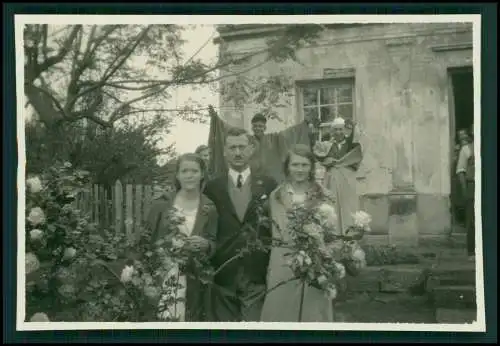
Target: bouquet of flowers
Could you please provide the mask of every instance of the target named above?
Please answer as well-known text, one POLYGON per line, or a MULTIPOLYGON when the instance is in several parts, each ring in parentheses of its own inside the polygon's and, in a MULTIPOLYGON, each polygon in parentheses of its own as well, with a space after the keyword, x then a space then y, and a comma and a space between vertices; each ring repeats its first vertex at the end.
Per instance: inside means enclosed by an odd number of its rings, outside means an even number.
POLYGON ((358 211, 352 214, 354 223, 346 229, 345 234, 343 237, 343 245, 341 255, 342 259, 341 260, 345 267, 349 275, 354 276, 358 275, 360 270, 366 266, 366 256, 358 241, 362 239, 365 233, 370 231, 371 216, 367 213, 363 211, 358 211))
POLYGON ((171 211, 168 216, 168 225, 169 229, 166 236, 159 239, 152 245, 150 231, 144 228, 142 241, 137 245, 146 258, 142 260, 134 259, 131 263, 123 268, 120 280, 137 296, 144 296, 148 303, 144 304, 151 311, 156 312, 156 317, 148 316, 149 320, 158 319, 165 321, 179 321, 179 316, 175 310, 178 305, 183 303, 185 298, 179 295, 181 291, 186 289, 186 277, 192 277, 204 283, 208 283, 212 278, 212 269, 208 262, 208 257, 201 253, 194 253, 188 245, 187 236, 180 230, 179 225, 185 220, 171 211))
POLYGON ((369 228, 370 217, 367 213, 360 211, 356 213, 355 224, 346 231, 344 236, 337 231, 337 217, 334 207, 327 203, 320 203, 312 206, 302 205, 295 205, 289 212, 288 232, 292 235, 292 243, 289 247, 291 251, 287 254, 288 258, 288 264, 297 279, 300 279, 303 283, 322 290, 329 299, 336 299, 339 282, 348 274, 357 275, 358 270, 366 265, 363 251, 357 242, 369 228))

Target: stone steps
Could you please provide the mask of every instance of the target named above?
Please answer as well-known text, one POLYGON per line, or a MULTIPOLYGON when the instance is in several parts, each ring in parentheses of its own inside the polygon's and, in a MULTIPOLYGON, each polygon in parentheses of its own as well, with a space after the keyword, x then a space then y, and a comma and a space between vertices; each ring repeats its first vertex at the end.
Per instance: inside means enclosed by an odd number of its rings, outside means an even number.
POLYGON ((435 309, 435 315, 437 323, 456 323, 461 324, 474 322, 477 318, 476 292, 475 263, 463 261, 461 257, 452 261, 441 263, 438 267, 430 269, 426 285, 426 290, 430 301, 435 309))
POLYGON ((365 292, 398 293, 409 292, 412 288, 425 283, 425 271, 418 265, 396 265, 392 266, 381 266, 367 267, 356 277, 347 277, 347 290, 351 292, 365 292))
POLYGON ((455 285, 453 286, 439 286, 434 288, 431 293, 431 297, 433 305, 437 308, 462 309, 476 309, 476 291, 474 286, 466 285, 468 286, 461 286, 455 285))

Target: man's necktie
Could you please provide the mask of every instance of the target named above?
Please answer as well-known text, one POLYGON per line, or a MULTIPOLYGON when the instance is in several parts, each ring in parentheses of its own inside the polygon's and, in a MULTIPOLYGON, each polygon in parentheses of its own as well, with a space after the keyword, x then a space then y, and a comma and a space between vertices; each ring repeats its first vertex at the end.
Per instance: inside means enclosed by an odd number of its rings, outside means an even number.
POLYGON ((237 178, 237 188, 241 188, 242 186, 242 184, 243 178, 241 174, 239 174, 237 178))

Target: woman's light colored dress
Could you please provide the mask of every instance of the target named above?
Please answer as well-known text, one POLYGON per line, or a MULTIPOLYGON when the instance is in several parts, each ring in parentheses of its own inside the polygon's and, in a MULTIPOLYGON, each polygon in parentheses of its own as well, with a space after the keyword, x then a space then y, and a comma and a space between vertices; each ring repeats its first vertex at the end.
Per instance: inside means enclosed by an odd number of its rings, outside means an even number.
MULTIPOLYGON (((159 317, 163 319, 170 318, 176 318, 181 322, 185 321, 186 306, 185 305, 187 283, 186 276, 180 274, 178 266, 176 265, 168 272, 166 280, 177 278, 180 287, 174 292, 176 303, 168 305, 163 312, 159 314, 159 317), (181 298, 184 301, 176 301, 181 298)), ((188 236, 190 236, 193 230, 196 219, 198 208, 191 210, 185 210, 175 204, 174 207, 178 216, 184 218, 184 222, 179 226, 181 232, 188 236)), ((162 305, 165 300, 169 298, 169 295, 165 295, 160 300, 160 305, 162 305)))
MULTIPOLYGON (((300 305, 302 290, 302 283, 298 280, 294 280, 286 283, 268 293, 265 299, 261 315, 261 321, 266 322, 333 322, 333 301, 325 296, 324 292, 308 285, 305 285, 304 296, 301 319, 299 320, 300 305)), ((279 201, 276 197, 279 188, 270 195, 271 216, 280 228, 273 227, 273 238, 280 238, 287 242, 291 241, 290 234, 286 234, 286 211, 292 204, 305 202, 306 194, 298 194, 288 185, 283 186, 288 195, 288 202, 286 202, 287 198, 282 199, 285 201, 279 201)), ((269 290, 277 285, 281 282, 289 280, 295 276, 287 264, 287 258, 285 255, 289 250, 282 247, 273 247, 271 251, 267 279, 267 289, 269 290)))

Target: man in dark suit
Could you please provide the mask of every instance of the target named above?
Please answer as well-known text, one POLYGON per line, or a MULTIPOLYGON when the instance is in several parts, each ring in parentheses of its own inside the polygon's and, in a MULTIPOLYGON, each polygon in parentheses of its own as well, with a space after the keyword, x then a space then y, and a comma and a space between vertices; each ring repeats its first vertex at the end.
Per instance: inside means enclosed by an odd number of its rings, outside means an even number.
POLYGON ((257 226, 258 220, 258 211, 277 185, 274 179, 251 171, 249 164, 254 149, 249 135, 244 129, 230 128, 227 133, 224 145, 224 154, 229 167, 227 172, 221 176, 212 180, 207 184, 205 193, 215 204, 219 213, 216 251, 212 261, 215 269, 225 266, 217 274, 214 279, 215 286, 211 293, 212 321, 259 321, 261 309, 266 288, 265 284, 269 259, 269 252, 254 250, 237 257, 241 250, 247 248, 245 229, 249 226, 258 231, 258 238, 265 242, 271 238, 271 231, 268 226, 257 226))

